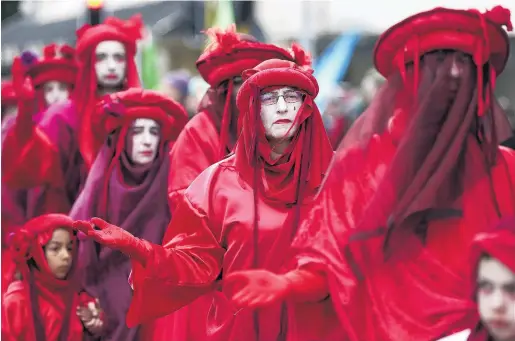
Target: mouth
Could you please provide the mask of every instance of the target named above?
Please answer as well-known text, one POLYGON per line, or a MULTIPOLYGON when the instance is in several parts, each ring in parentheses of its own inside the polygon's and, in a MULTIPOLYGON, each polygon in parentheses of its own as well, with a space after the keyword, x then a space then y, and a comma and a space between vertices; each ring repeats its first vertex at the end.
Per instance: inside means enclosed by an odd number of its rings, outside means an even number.
POLYGON ((282 119, 275 121, 274 124, 290 124, 292 121, 288 119, 282 119))
POLYGON ((149 157, 152 156, 153 152, 152 154, 152 151, 144 151, 139 153, 141 154, 141 155, 149 157))
POLYGON ((489 326, 495 329, 505 329, 509 327, 510 325, 507 321, 503 320, 491 320, 486 323, 489 325, 489 326))
POLYGON ((69 265, 62 265, 64 266, 59 266, 57 269, 58 272, 65 273, 69 271, 70 267, 69 265))
POLYGON ((116 76, 117 75, 111 74, 106 76, 105 75, 105 79, 111 80, 115 80, 119 78, 116 76))

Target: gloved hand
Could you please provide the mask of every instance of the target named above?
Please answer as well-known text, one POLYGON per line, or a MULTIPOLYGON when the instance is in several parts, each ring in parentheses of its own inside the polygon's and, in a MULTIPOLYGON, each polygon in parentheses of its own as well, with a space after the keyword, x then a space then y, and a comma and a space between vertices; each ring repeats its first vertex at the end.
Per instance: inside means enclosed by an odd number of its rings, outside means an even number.
POLYGON ((285 275, 278 275, 266 270, 249 270, 247 271, 239 271, 229 274, 224 280, 224 285, 234 286, 236 289, 234 294, 231 298, 236 305, 243 308, 257 308, 267 306, 285 300, 289 293, 291 285, 285 275))
POLYGON ((35 109, 35 92, 32 80, 27 74, 27 67, 23 63, 19 56, 14 59, 12 67, 12 80, 13 86, 18 98, 18 105, 16 121, 16 134, 21 138, 27 138, 30 134, 32 128, 34 124, 32 119, 35 109))
POLYGON ((118 250, 145 266, 147 258, 152 250, 152 244, 139 238, 135 237, 127 231, 117 226, 111 224, 99 218, 92 218, 91 222, 83 221, 76 221, 73 225, 74 229, 83 232, 88 237, 101 244, 110 248, 118 250))
POLYGON ((20 101, 24 102, 27 101, 31 101, 35 99, 35 92, 32 80, 27 74, 27 67, 23 65, 22 59, 18 56, 14 58, 12 66, 12 80, 14 89, 20 101))
POLYGON ((237 305, 244 308, 257 308, 288 300, 296 302, 317 302, 323 299, 329 295, 328 283, 324 274, 318 272, 301 269, 297 269, 285 274, 279 275, 266 270, 257 270, 239 271, 229 274, 224 280, 224 285, 233 286, 237 289, 231 299, 237 305))

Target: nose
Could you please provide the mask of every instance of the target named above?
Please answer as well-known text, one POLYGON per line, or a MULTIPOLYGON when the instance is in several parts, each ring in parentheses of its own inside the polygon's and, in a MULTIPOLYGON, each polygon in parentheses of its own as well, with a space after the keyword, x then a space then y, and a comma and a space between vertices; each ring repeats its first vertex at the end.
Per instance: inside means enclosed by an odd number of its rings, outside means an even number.
POLYGON ((451 67, 450 73, 453 78, 457 78, 459 77, 461 72, 460 68, 456 59, 453 59, 451 67))
POLYGON ((116 62, 113 57, 112 59, 111 57, 109 58, 107 58, 107 66, 109 70, 111 70, 115 69, 116 63, 116 62))
POLYGON ((502 290, 495 290, 495 291, 489 298, 491 307, 495 312, 500 313, 504 310, 505 306, 504 297, 502 290))
POLYGON ((61 259, 66 262, 68 263, 71 259, 71 252, 69 250, 65 249, 61 252, 61 259))
POLYGON ((142 137, 142 142, 145 146, 149 146, 150 145, 152 141, 151 140, 151 135, 148 133, 144 133, 142 137))
POLYGON ((285 113, 287 110, 287 106, 286 101, 285 101, 283 96, 280 96, 276 105, 276 109, 278 113, 285 113))

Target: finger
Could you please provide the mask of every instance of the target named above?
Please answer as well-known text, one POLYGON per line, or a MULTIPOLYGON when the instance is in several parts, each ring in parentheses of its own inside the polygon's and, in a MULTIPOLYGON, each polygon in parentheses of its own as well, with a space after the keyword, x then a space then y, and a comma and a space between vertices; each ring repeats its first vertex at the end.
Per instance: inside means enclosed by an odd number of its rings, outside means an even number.
POLYGON ((245 297, 249 296, 254 294, 254 291, 252 290, 247 286, 242 289, 236 292, 232 297, 233 300, 238 301, 245 297))
POLYGON ((257 308, 267 306, 273 303, 274 303, 275 299, 274 295, 266 294, 264 295, 260 295, 256 297, 251 300, 249 300, 248 304, 249 308, 257 308))
POLYGON ((241 307, 248 307, 249 302, 253 301, 255 298, 259 296, 260 295, 254 292, 245 292, 247 293, 243 293, 237 297, 234 298, 233 302, 237 305, 241 307))
POLYGON ((86 234, 87 235, 89 235, 89 231, 93 231, 93 225, 89 222, 81 220, 80 220, 73 222, 73 228, 86 234))
POLYGON ((108 227, 110 224, 103 220, 99 218, 95 217, 90 219, 91 222, 95 227, 96 230, 102 230, 108 227))
POLYGON ((88 305, 87 305, 93 317, 97 317, 98 316, 98 312, 95 305, 95 302, 88 302, 88 305))

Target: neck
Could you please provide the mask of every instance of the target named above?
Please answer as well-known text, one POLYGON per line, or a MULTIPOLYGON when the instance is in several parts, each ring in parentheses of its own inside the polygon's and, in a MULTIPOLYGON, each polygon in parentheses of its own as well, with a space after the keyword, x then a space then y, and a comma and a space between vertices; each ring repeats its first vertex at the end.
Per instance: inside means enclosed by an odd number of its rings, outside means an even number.
POLYGON ((270 141, 271 151, 271 157, 274 161, 275 160, 282 156, 286 149, 289 145, 291 141, 288 139, 289 140, 284 140, 273 142, 275 141, 270 141))
POLYGON ((123 86, 122 85, 115 87, 104 87, 99 85, 97 89, 97 95, 100 97, 106 95, 107 95, 123 90, 123 86))

